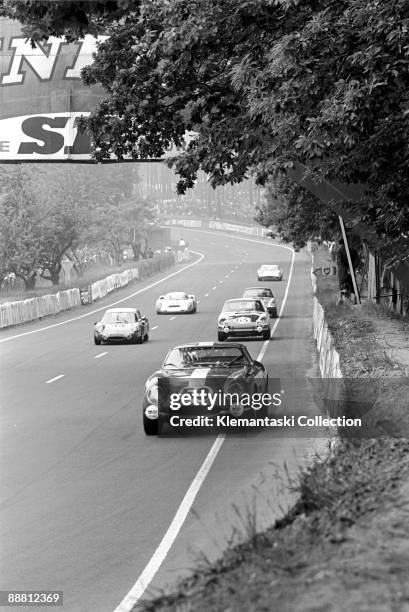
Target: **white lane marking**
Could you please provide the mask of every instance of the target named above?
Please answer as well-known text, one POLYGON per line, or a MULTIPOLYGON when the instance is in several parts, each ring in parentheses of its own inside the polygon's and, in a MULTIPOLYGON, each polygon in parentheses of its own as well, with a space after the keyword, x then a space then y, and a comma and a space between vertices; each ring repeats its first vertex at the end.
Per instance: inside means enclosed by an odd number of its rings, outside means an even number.
POLYGON ((217 290, 215 289, 218 287, 214 286, 212 288, 213 290, 217 290))
POLYGON ((225 278, 229 278, 229 274, 227 274, 226 273, 225 278))
POLYGON ((45 384, 49 384, 64 377, 65 375, 63 374, 61 374, 57 376, 46 381, 45 380, 45 384))
POLYGON ((94 357, 94 359, 97 359, 109 353, 106 352, 103 352, 99 354, 94 357))
POLYGON ((126 301, 135 296, 140 294, 177 275, 193 266, 198 264, 204 259, 205 255, 200 252, 191 250, 190 252, 199 255, 199 259, 170 274, 163 278, 131 294, 126 297, 89 312, 67 320, 38 329, 14 335, 6 338, 0 339, 0 343, 6 342, 13 339, 37 333, 63 325, 88 317, 96 313, 126 301))
MULTIPOLYGON (((113 612, 131 612, 135 605, 142 596, 150 584, 166 557, 182 526, 205 479, 211 467, 214 462, 225 439, 225 435, 219 435, 213 444, 204 462, 195 477, 180 505, 170 525, 163 538, 144 570, 128 593, 113 612)), ((295 256, 294 250, 289 247, 282 247, 292 251, 292 260, 291 267, 284 296, 278 317, 271 331, 270 337, 271 339, 276 330, 286 303, 292 275, 295 256)), ((266 340, 263 345, 259 354, 256 360, 262 361, 270 340, 266 340)), ((261 243, 253 239, 249 241, 261 243)))
POLYGON ((158 325, 154 326, 151 328, 151 332, 152 331, 158 328, 158 325))
MULTIPOLYGON (((293 271, 295 256, 295 252, 292 248, 292 260, 286 288, 279 313, 277 317, 271 330, 270 338, 272 337, 276 330, 284 309, 286 302, 289 290, 291 280, 293 271)), ((263 358, 269 344, 269 340, 266 340, 264 343, 259 355, 258 359, 260 362, 263 358)))
POLYGON ((141 597, 149 585, 165 559, 185 520, 203 483, 221 448, 225 438, 225 435, 219 435, 214 442, 183 499, 169 527, 159 545, 144 570, 130 590, 113 612, 130 612, 141 597))
POLYGON ((171 321, 175 319, 175 316, 173 316, 168 319, 171 321))
POLYGON ((204 296, 204 297, 208 297, 209 295, 207 292, 204 296))

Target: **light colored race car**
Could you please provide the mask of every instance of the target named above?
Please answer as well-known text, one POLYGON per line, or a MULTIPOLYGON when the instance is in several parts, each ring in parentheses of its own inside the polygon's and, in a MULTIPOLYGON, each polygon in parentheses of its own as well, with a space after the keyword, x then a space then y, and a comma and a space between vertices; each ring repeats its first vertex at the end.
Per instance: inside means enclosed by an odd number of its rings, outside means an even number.
POLYGON ((122 341, 140 344, 149 339, 149 322, 147 316, 142 316, 139 310, 135 308, 113 308, 107 310, 100 321, 94 324, 94 341, 96 345, 106 342, 113 342, 122 341))
POLYGON ((259 281, 269 280, 276 281, 281 281, 283 278, 283 271, 278 265, 274 264, 262 264, 257 271, 257 276, 259 281))
POLYGON ((259 299, 249 298, 239 298, 237 299, 231 299, 226 301, 218 318, 218 340, 223 341, 230 337, 244 337, 248 336, 253 337, 262 337, 263 340, 269 340, 271 331, 270 326, 269 317, 262 303, 259 299))
POLYGON ((156 303, 156 311, 158 314, 173 313, 195 313, 197 309, 196 297, 192 294, 188 294, 183 292, 171 292, 159 297, 156 303))
POLYGON ((275 299, 273 293, 271 289, 266 287, 253 287, 245 289, 242 298, 252 298, 259 299, 262 303, 265 309, 268 313, 271 318, 277 318, 277 307, 275 299))

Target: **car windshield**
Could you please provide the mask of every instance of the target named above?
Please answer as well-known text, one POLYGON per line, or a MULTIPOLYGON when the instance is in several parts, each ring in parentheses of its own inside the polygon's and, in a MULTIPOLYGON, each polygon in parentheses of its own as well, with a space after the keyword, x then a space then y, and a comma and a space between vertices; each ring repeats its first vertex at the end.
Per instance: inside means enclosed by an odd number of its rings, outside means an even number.
POLYGON ((186 293, 180 292, 173 292, 175 293, 170 293, 166 295, 166 298, 170 300, 183 300, 188 299, 188 297, 186 293))
POLYGON ((263 311, 264 309, 260 301, 247 299, 245 300, 237 300, 225 302, 222 311, 225 312, 250 311, 263 311))
POLYGON ((166 368, 199 368, 213 365, 216 366, 243 365, 249 363, 249 359, 240 347, 202 347, 195 346, 191 347, 183 347, 172 349, 169 353, 163 365, 166 368))
POLYGON ((135 313, 131 312, 123 312, 116 311, 112 312, 106 312, 103 317, 102 321, 106 323, 134 323, 136 319, 135 313))
POLYGON ((244 292, 243 297, 248 298, 256 298, 254 297, 263 298, 272 298, 273 296, 272 291, 269 289, 249 289, 244 292))

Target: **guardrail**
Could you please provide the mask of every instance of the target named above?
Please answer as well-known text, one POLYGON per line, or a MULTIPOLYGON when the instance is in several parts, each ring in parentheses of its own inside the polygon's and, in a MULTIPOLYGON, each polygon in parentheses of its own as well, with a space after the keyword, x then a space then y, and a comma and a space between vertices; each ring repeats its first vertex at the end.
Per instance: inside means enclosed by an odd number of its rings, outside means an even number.
POLYGON ((44 296, 0 304, 0 329, 24 323, 69 309, 103 298, 114 290, 125 286, 134 280, 141 280, 170 267, 175 264, 175 256, 171 253, 164 253, 152 259, 139 261, 136 267, 109 276, 93 283, 85 288, 75 288, 44 296))

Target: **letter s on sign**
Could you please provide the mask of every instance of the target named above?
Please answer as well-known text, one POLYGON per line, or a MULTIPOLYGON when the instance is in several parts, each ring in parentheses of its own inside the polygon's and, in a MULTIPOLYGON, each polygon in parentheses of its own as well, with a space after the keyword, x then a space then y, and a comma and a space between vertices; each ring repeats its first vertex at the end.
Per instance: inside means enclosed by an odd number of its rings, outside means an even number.
POLYGON ((22 142, 19 147, 18 154, 30 154, 37 153, 45 155, 50 155, 58 152, 64 145, 64 138, 61 134, 48 130, 43 129, 44 125, 54 128, 60 129, 65 127, 68 121, 69 117, 58 117, 52 118, 44 116, 36 116, 24 120, 21 126, 22 131, 28 136, 38 140, 42 140, 45 144, 40 145, 36 142, 22 142))

